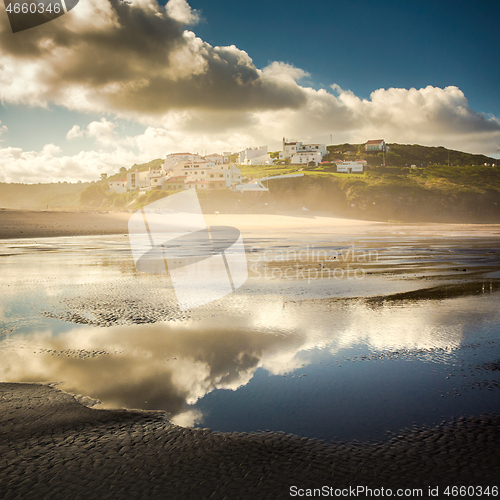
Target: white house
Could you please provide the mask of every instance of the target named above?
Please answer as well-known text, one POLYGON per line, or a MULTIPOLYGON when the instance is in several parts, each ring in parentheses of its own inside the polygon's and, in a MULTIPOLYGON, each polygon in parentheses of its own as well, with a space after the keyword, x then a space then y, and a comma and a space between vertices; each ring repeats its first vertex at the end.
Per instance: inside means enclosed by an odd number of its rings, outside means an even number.
POLYGON ((183 161, 189 161, 194 162, 203 160, 201 156, 197 154, 187 153, 176 153, 167 155, 165 162, 163 164, 163 169, 166 171, 177 164, 178 162, 183 161))
POLYGON ((366 161, 356 161, 352 162, 346 161, 336 162, 337 168, 337 173, 363 173, 366 165, 366 161))
POLYGON ((149 172, 148 173, 149 187, 152 188, 159 187, 160 189, 166 179, 166 172, 161 168, 153 169, 155 168, 150 168, 149 172))
POLYGON ((129 190, 142 189, 146 189, 150 187, 149 171, 140 171, 136 170, 136 171, 127 173, 127 187, 129 190))
POLYGON ((368 152, 387 152, 389 149, 384 140, 380 140, 370 140, 365 143, 365 151, 368 152))
POLYGON ((244 165, 251 165, 272 164, 272 160, 268 152, 268 146, 260 146, 262 147, 248 148, 242 151, 238 155, 238 163, 244 165))
POLYGON ((221 164, 225 164, 229 163, 229 157, 225 155, 221 155, 216 153, 214 154, 206 155, 204 158, 205 161, 209 161, 212 162, 217 165, 221 164))
POLYGON ((108 183, 110 190, 120 194, 122 193, 126 193, 127 191, 127 179, 125 178, 123 179, 118 179, 110 181, 108 181, 108 183))
POLYGON ((290 159, 292 164, 306 164, 312 161, 317 164, 321 162, 322 159, 328 152, 325 144, 304 144, 301 142, 289 142, 283 137, 283 148, 279 155, 280 160, 290 159))
POLYGON ((284 137, 283 139, 283 143, 282 150, 279 154, 279 159, 283 160, 284 159, 290 159, 297 151, 297 147, 303 143, 295 142, 288 142, 284 137))
POLYGON ((303 164, 307 165, 310 162, 314 162, 316 165, 320 163, 323 157, 321 153, 317 151, 316 152, 306 151, 297 151, 291 158, 291 164, 303 164))
POLYGON ((208 161, 190 162, 179 162, 171 169, 166 173, 171 177, 184 177, 186 185, 186 187, 200 189, 217 189, 228 188, 236 184, 241 184, 241 171, 233 165, 223 164, 216 164, 208 161))
POLYGON ((179 177, 170 177, 165 180, 162 185, 163 190, 171 191, 182 190, 186 189, 185 180, 186 179, 182 176, 177 176, 179 177))
POLYGON ((199 161, 181 161, 177 162, 174 166, 170 167, 166 172, 168 176, 188 176, 197 177, 199 180, 205 176, 205 171, 215 166, 215 162, 201 160, 199 161))

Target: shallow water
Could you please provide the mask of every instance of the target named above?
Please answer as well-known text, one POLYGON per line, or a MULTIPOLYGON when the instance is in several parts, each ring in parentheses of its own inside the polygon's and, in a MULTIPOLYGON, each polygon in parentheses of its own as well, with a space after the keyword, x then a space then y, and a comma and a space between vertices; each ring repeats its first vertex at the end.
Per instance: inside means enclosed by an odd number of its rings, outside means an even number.
POLYGON ((229 296, 192 310, 180 311, 169 276, 137 273, 126 236, 6 240, 1 243, 0 356, 1 380, 12 382, 56 382, 63 390, 102 402, 96 408, 120 407, 165 410, 175 423, 227 431, 277 430, 328 440, 379 440, 406 427, 437 424, 454 416, 500 411, 500 386, 499 243, 495 236, 444 237, 384 235, 354 239, 308 235, 306 242, 297 237, 254 237, 245 239, 250 276, 245 285, 229 296), (321 274, 322 267, 338 274, 321 274))

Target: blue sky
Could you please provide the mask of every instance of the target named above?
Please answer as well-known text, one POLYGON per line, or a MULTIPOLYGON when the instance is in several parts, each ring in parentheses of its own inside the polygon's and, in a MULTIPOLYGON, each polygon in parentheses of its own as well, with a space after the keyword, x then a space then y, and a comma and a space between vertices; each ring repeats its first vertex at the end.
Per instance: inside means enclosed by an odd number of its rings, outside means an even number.
POLYGON ((12 35, 3 7, 0 9, 0 181, 38 182, 48 180, 93 180, 103 171, 108 173, 182 149, 210 153, 268 144, 271 150, 278 148, 282 137, 325 142, 359 142, 382 137, 391 142, 437 145, 500 157, 500 64, 500 2, 496 1, 306 1, 227 1, 172 0, 159 6, 155 0, 134 0, 130 5, 113 0, 82 0, 70 13, 47 24, 12 35))
POLYGON ((312 77, 313 85, 326 87, 334 83, 367 99, 374 89, 394 87, 458 86, 466 95, 475 110, 500 116, 500 5, 498 1, 401 0, 295 1, 275 0, 270 2, 255 0, 251 2, 214 0, 207 2, 192 0, 189 4, 194 8, 201 9, 206 20, 196 28, 197 35, 213 45, 235 45, 249 53, 258 67, 263 67, 275 60, 287 62, 308 71, 312 77))

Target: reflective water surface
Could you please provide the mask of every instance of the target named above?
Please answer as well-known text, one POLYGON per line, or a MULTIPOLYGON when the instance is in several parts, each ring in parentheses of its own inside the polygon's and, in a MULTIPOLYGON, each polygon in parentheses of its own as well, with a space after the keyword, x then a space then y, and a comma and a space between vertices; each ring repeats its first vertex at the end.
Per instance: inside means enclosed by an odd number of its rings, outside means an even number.
POLYGON ((99 401, 95 408, 132 408, 165 410, 176 424, 226 431, 278 430, 328 440, 379 440, 406 427, 435 424, 457 415, 500 411, 500 327, 497 238, 490 237, 465 239, 376 237, 355 241, 328 241, 308 235, 308 240, 275 238, 246 240, 250 279, 237 292, 205 306, 180 312, 168 275, 140 274, 135 269, 126 236, 61 238, 38 240, 5 240, 0 246, 2 271, 0 309, 0 371, 3 382, 56 382, 63 390, 99 401), (341 270, 335 275, 320 275, 324 269, 341 270), (349 267, 360 272, 350 278, 345 271, 349 267), (298 274, 284 274, 285 267, 296 269, 298 274))

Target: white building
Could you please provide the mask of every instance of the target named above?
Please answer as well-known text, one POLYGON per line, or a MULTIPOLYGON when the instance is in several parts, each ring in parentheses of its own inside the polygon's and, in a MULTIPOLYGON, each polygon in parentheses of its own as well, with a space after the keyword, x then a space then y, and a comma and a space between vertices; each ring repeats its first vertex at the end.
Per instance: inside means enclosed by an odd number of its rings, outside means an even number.
POLYGON ((244 165, 255 165, 272 164, 272 160, 268 152, 268 146, 260 146, 262 147, 248 148, 242 151, 238 155, 238 163, 244 165))
POLYGON ((149 171, 140 171, 136 170, 136 171, 127 173, 127 189, 131 190, 140 189, 148 189, 150 185, 149 175, 149 171))
POLYGON ((216 154, 206 155, 204 158, 205 161, 209 161, 215 163, 216 165, 223 164, 228 164, 229 162, 229 156, 223 155, 222 155, 215 153, 216 154))
POLYGON ((163 190, 171 191, 182 190, 186 189, 185 180, 186 179, 182 176, 177 176, 179 177, 170 177, 168 178, 164 181, 162 186, 163 190))
POLYGON ((319 151, 314 152, 308 151, 297 151, 291 158, 291 164, 303 164, 307 165, 310 161, 318 165, 322 160, 323 156, 319 151))
POLYGON ((357 161, 353 162, 345 161, 340 162, 336 162, 337 168, 337 173, 363 173, 366 165, 366 161, 357 161))
POLYGON ((315 164, 319 164, 328 152, 325 144, 304 144, 301 142, 289 142, 283 137, 283 143, 282 150, 279 154, 280 160, 290 159, 292 164, 307 164, 310 162, 314 162, 315 164))
POLYGON ((190 176, 194 178, 203 179, 207 170, 211 168, 216 166, 214 162, 201 160, 199 161, 180 161, 166 171, 167 176, 190 176))
POLYGON ((186 187, 200 189, 221 189, 230 187, 241 183, 241 172, 235 165, 221 164, 216 165, 212 162, 203 161, 195 162, 178 162, 167 174, 172 177, 177 177, 181 176, 185 178, 186 187))
POLYGON ((108 183, 110 190, 120 194, 128 192, 127 191, 127 179, 125 178, 123 179, 117 179, 112 181, 108 181, 108 183))
POLYGON ((163 169, 166 171, 177 164, 178 162, 183 161, 189 161, 194 162, 203 160, 201 156, 197 154, 187 153, 176 153, 167 155, 165 162, 163 164, 163 169))
POLYGON ((370 140, 365 143, 365 151, 368 152, 386 152, 390 149, 389 148, 383 139, 381 140, 370 140))
POLYGON ((149 172, 148 173, 149 187, 151 188, 160 187, 160 189, 167 177, 166 172, 161 168, 153 169, 155 168, 150 168, 149 172))

